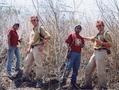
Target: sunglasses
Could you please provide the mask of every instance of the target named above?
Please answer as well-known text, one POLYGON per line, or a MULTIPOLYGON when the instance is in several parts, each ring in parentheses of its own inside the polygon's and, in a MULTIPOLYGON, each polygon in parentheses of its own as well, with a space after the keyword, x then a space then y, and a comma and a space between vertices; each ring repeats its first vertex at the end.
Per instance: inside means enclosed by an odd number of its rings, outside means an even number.
POLYGON ((100 27, 104 25, 96 25, 96 27, 100 27))
POLYGON ((76 29, 81 31, 81 28, 76 28, 76 29))
POLYGON ((36 22, 34 21, 40 21, 36 19, 30 21, 36 22))

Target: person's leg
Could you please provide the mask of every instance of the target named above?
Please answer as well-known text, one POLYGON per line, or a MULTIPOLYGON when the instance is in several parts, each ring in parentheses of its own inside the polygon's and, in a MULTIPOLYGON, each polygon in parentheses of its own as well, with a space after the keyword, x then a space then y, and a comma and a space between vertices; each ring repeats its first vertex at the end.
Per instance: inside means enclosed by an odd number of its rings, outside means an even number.
POLYGON ((14 55, 14 47, 9 47, 8 51, 7 60, 6 66, 7 68, 7 72, 10 77, 12 76, 12 68, 14 55))
POLYGON ((71 56, 67 62, 66 66, 66 70, 65 70, 61 81, 63 85, 65 85, 68 77, 72 68, 73 68, 74 59, 72 58, 74 58, 73 53, 74 52, 70 52, 70 56, 71 56))
POLYGON ((32 50, 31 49, 30 53, 28 53, 26 57, 24 62, 24 66, 23 73, 25 77, 28 77, 32 69, 32 68, 34 61, 32 50))
POLYGON ((86 65, 85 76, 85 85, 81 88, 85 89, 90 88, 88 89, 92 88, 92 80, 91 76, 96 66, 95 59, 95 52, 94 52, 89 61, 87 67, 86 65))
POLYGON ((36 65, 36 79, 41 79, 43 76, 44 72, 43 65, 43 61, 41 57, 42 52, 41 54, 39 47, 40 49, 40 46, 35 46, 33 49, 33 53, 34 61, 36 65))
POLYGON ((106 87, 106 78, 105 65, 106 61, 105 63, 106 54, 107 54, 105 50, 99 50, 101 51, 96 51, 96 57, 95 55, 96 61, 96 63, 97 67, 96 65, 98 79, 99 85, 99 89, 103 89, 101 88, 105 89, 106 87))
POLYGON ((71 82, 72 84, 76 84, 77 77, 79 68, 80 66, 80 62, 81 54, 79 53, 74 53, 75 58, 74 59, 73 69, 71 82))
POLYGON ((35 46, 33 49, 33 53, 34 59, 36 66, 36 80, 37 82, 36 87, 40 88, 41 87, 43 86, 43 77, 45 73, 44 74, 45 71, 43 65, 43 61, 44 63, 43 58, 42 56, 41 58, 42 52, 40 52, 40 47, 42 46, 35 46))
MULTIPOLYGON (((74 57, 73 52, 70 52, 70 57, 68 61, 67 60, 66 71, 70 72, 73 67, 74 59, 74 57)), ((67 75, 67 77, 68 77, 68 76, 67 75)))
POLYGON ((16 62, 16 71, 19 71, 20 69, 20 55, 19 48, 17 46, 15 49, 16 62))

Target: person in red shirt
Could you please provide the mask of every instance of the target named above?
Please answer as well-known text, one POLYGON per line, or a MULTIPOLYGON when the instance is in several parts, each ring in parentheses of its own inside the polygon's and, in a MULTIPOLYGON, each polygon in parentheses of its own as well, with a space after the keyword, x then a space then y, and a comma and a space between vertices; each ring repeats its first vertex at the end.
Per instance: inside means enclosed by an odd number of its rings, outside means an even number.
POLYGON ((17 60, 16 61, 16 72, 20 70, 20 55, 18 45, 19 41, 20 43, 19 37, 17 33, 17 31, 19 28, 19 23, 15 23, 10 30, 9 34, 8 35, 8 49, 7 62, 6 66, 7 68, 7 72, 10 78, 12 79, 14 77, 13 73, 14 74, 13 70, 12 69, 13 64, 14 54, 15 54, 17 60))
POLYGON ((68 58, 68 63, 66 67, 66 71, 63 77, 63 80, 61 80, 63 84, 66 84, 66 81, 69 74, 72 68, 73 70, 71 80, 71 84, 72 88, 78 88, 76 84, 78 72, 80 66, 81 52, 81 48, 85 47, 84 46, 84 40, 80 35, 80 33, 82 29, 81 25, 77 25, 75 28, 75 32, 71 33, 68 37, 65 42, 66 42, 67 45, 69 50, 67 51, 69 51, 68 58))

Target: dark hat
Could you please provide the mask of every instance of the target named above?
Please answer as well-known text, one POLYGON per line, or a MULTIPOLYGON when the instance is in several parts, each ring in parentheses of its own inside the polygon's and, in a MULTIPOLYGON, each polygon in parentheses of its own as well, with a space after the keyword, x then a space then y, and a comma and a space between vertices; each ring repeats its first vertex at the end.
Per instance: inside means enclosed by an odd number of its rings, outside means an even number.
POLYGON ((13 27, 18 26, 18 28, 20 24, 19 23, 15 23, 13 26, 13 27))
POLYGON ((82 30, 82 29, 81 25, 77 25, 76 27, 75 25, 75 29, 77 29, 82 30))

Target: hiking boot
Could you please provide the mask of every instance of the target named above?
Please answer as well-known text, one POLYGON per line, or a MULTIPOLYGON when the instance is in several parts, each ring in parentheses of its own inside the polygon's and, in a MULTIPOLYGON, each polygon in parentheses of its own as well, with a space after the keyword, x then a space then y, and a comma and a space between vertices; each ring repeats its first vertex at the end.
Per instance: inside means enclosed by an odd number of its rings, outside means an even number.
POLYGON ((60 80, 60 85, 62 86, 66 85, 66 82, 69 75, 70 71, 66 70, 63 74, 60 80))
POLYGON ((41 79, 42 80, 37 80, 36 87, 37 88, 42 88, 43 86, 43 80, 41 79))
POLYGON ((29 77, 23 76, 22 78, 21 76, 21 81, 24 82, 30 82, 31 81, 29 77))
POLYGON ((107 90, 107 87, 100 87, 99 90, 107 90))
POLYGON ((15 77, 13 76, 8 76, 9 79, 14 80, 15 80, 15 77))
POLYGON ((21 78, 23 74, 23 72, 20 68, 19 71, 15 71, 17 72, 16 77, 17 78, 21 78))
POLYGON ((78 90, 79 88, 78 84, 74 83, 72 83, 70 84, 72 89, 74 90, 78 90))
POLYGON ((21 78, 17 78, 19 79, 14 80, 14 85, 15 83, 16 88, 19 88, 22 84, 23 83, 21 78))
POLYGON ((9 74, 8 77, 12 80, 16 79, 17 72, 12 72, 10 76, 9 74))
POLYGON ((59 81, 60 83, 61 88, 62 86, 66 85, 66 80, 67 79, 63 78, 59 81))
POLYGON ((94 89, 93 88, 92 85, 85 85, 81 87, 81 89, 90 90, 94 89))

